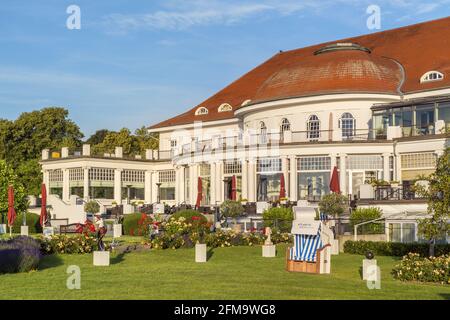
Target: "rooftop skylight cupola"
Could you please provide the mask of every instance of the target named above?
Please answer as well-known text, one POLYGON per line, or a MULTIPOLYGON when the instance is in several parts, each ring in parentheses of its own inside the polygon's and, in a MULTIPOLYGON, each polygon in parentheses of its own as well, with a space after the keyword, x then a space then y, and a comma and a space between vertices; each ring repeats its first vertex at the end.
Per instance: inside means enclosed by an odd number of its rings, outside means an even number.
POLYGON ((444 75, 440 72, 436 71, 429 71, 422 75, 422 76, 420 80, 420 83, 424 83, 429 82, 439 81, 444 79, 444 75))

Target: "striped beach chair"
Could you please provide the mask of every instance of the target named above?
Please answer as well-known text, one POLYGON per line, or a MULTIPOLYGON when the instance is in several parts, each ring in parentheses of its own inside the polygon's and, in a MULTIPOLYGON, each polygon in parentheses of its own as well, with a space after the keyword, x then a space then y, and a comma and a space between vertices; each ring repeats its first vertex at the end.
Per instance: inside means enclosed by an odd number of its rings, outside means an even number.
POLYGON ((294 246, 290 250, 290 260, 312 262, 316 262, 317 256, 317 251, 323 247, 323 245, 320 234, 321 230, 319 229, 318 235, 294 235, 294 246))

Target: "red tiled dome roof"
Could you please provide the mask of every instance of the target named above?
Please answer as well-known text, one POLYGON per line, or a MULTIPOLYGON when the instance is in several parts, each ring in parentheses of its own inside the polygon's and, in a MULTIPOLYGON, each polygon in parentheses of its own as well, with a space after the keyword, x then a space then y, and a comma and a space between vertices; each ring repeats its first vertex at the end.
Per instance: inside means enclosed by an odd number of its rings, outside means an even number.
POLYGON ((403 74, 401 66, 391 59, 378 56, 362 50, 344 50, 340 49, 336 51, 326 52, 300 59, 296 64, 282 69, 271 76, 258 90, 252 103, 263 101, 328 93, 359 92, 390 93, 397 94, 403 79, 403 74))

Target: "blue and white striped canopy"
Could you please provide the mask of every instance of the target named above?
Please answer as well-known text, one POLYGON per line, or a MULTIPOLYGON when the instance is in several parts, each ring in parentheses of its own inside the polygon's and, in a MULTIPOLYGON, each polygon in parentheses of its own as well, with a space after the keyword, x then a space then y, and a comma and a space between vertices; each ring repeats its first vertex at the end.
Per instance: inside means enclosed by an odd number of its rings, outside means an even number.
POLYGON ((319 227, 319 231, 317 235, 294 235, 294 247, 290 251, 290 260, 299 261, 316 262, 317 250, 323 247, 323 243, 321 239, 320 233, 321 231, 319 227))

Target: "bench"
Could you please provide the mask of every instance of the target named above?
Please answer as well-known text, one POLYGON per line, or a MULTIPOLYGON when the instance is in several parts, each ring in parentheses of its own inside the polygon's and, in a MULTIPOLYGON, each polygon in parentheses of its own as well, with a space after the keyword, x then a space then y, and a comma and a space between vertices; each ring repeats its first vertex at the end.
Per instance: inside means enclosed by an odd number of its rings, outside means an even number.
POLYGON ((78 233, 77 231, 80 226, 80 224, 70 224, 68 225, 61 225, 60 228, 60 234, 74 234, 78 233))

